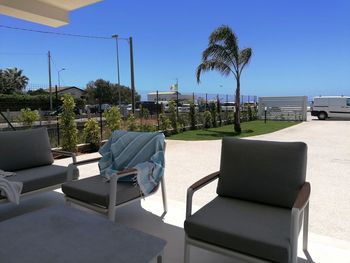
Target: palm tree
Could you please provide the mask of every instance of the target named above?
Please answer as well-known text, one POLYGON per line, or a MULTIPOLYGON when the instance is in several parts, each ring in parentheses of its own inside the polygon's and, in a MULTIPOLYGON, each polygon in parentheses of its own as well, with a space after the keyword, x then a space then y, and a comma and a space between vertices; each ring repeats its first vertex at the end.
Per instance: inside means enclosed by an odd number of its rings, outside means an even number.
POLYGON ((250 48, 239 49, 237 37, 230 27, 224 25, 219 27, 210 34, 208 47, 202 52, 202 63, 197 68, 196 75, 198 84, 200 80, 201 73, 211 70, 217 70, 224 76, 234 75, 236 82, 235 102, 236 108, 234 122, 234 130, 239 133, 241 132, 240 119, 240 78, 243 70, 249 62, 252 55, 252 49, 250 48))
POLYGON ((29 80, 26 76, 22 75, 23 71, 24 70, 17 69, 16 67, 14 68, 8 68, 2 71, 1 77, 4 83, 5 89, 10 92, 18 91, 19 92, 23 90, 27 85, 29 80))

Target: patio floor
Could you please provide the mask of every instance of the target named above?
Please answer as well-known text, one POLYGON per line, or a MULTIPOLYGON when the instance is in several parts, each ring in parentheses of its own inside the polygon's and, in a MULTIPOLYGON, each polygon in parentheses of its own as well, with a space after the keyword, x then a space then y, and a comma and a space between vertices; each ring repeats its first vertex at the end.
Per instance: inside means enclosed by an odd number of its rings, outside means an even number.
MULTIPOLYGON (((344 263, 350 263, 350 176, 350 136, 350 121, 322 121, 312 120, 296 126, 270 134, 255 137, 250 139, 289 141, 303 141, 307 143, 309 148, 307 180, 311 182, 312 190, 310 205, 309 248, 310 257, 307 258, 300 250, 299 257, 299 263, 308 262, 327 263, 331 262, 344 263)), ((183 258, 184 238, 183 223, 185 216, 185 201, 187 187, 195 181, 219 168, 221 141, 198 141, 194 142, 174 141, 168 141, 166 156, 166 181, 169 211, 163 220, 159 217, 162 212, 160 193, 132 205, 120 208, 117 212, 117 222, 136 228, 167 240, 168 244, 165 250, 164 262, 182 262, 183 258)), ((20 205, 4 204, 0 205, 0 221, 21 214, 54 204, 63 202, 63 194, 58 190, 54 192, 45 193, 23 199, 20 205)), ((191 250, 191 262, 239 262, 217 254, 195 248, 191 250)), ((215 196, 216 182, 199 191, 194 197, 194 211, 215 196)), ((94 176, 98 169, 95 163, 81 168, 81 177, 94 176)), ((97 154, 79 155, 79 159, 90 159, 97 154)), ((60 164, 69 164, 68 160, 64 159, 56 162, 60 164)))

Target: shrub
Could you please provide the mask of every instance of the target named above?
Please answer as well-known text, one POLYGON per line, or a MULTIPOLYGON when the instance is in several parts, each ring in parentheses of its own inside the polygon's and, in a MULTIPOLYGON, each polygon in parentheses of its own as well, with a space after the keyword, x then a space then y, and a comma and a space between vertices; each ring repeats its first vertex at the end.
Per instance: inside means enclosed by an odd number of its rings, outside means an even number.
POLYGON ((146 132, 152 132, 156 131, 156 129, 153 125, 146 123, 140 126, 140 130, 146 132))
POLYGON ((176 105, 174 101, 170 101, 169 104, 169 114, 170 112, 169 119, 174 133, 178 133, 178 122, 176 109, 176 105))
POLYGON ((242 122, 243 120, 243 122, 248 120, 248 114, 247 110, 241 110, 241 115, 240 116, 242 122))
POLYGON ((35 121, 38 121, 40 117, 38 112, 37 110, 33 110, 33 111, 29 108, 24 108, 26 109, 21 109, 21 112, 19 116, 18 117, 18 121, 22 122, 23 125, 27 126, 32 127, 35 121))
POLYGON ((194 103, 191 103, 190 106, 190 110, 189 114, 190 124, 192 130, 196 129, 198 121, 198 114, 194 103))
POLYGON ((140 117, 141 124, 140 125, 141 127, 140 128, 143 132, 143 130, 148 131, 148 129, 150 129, 149 125, 147 123, 148 118, 149 120, 150 114, 150 113, 148 109, 141 106, 140 117))
POLYGON ((187 115, 182 114, 180 115, 179 115, 178 119, 178 123, 179 129, 184 130, 186 130, 184 129, 188 126, 189 122, 187 115))
POLYGON ((135 118, 134 114, 130 114, 127 120, 127 124, 129 132, 130 131, 136 131, 138 128, 136 121, 136 116, 135 118))
POLYGON ((233 113, 229 113, 227 116, 227 124, 233 124, 234 122, 234 114, 233 113))
POLYGON ((78 132, 77 127, 75 120, 75 115, 74 111, 75 103, 73 97, 69 94, 64 94, 61 99, 63 104, 63 110, 61 114, 59 114, 59 122, 61 130, 62 138, 61 143, 63 151, 64 150, 73 152, 76 151, 77 140, 77 136, 78 132))
POLYGON ((167 118, 165 114, 160 114, 159 117, 160 126, 160 130, 162 130, 163 131, 165 135, 169 135, 169 131, 167 130, 171 129, 171 123, 169 119, 167 118))
POLYGON ((212 115, 209 111, 205 111, 204 114, 203 119, 204 117, 203 124, 204 128, 210 128, 212 124, 212 115))
MULTIPOLYGON (((0 110, 5 111, 8 109, 12 111, 16 111, 22 108, 26 108, 46 110, 50 109, 50 95, 40 95, 18 94, 0 94, 0 110)), ((78 98, 79 99, 74 99, 77 107, 81 109, 85 106, 85 100, 78 98)), ((53 100, 53 105, 56 106, 56 100, 54 95, 53 100)), ((61 105, 62 101, 59 101, 59 105, 61 105)))
POLYGON ((216 109, 217 107, 217 112, 219 124, 219 126, 222 126, 222 108, 219 100, 217 100, 217 105, 216 109))
POLYGON ((121 129, 122 119, 122 115, 121 115, 119 107, 113 106, 109 108, 103 113, 103 115, 106 120, 106 125, 109 130, 112 131, 121 129))
POLYGON ((214 102, 210 102, 209 104, 209 108, 212 118, 212 125, 213 127, 217 127, 217 110, 216 103, 214 102))
POLYGON ((89 118, 87 122, 84 124, 83 135, 84 133, 85 142, 90 144, 93 149, 93 150, 97 150, 99 148, 101 140, 100 137, 99 133, 100 131, 100 127, 97 121, 94 119, 89 118))
POLYGON ((143 107, 141 109, 141 118, 147 120, 149 119, 150 115, 150 113, 148 109, 143 107))

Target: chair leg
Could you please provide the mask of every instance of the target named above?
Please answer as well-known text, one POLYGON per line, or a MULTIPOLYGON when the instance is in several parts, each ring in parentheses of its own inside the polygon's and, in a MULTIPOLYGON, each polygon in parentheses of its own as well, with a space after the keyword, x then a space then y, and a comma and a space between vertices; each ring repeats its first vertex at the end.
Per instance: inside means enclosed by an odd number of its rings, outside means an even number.
POLYGON ((157 263, 162 263, 163 262, 162 259, 162 254, 161 254, 157 256, 157 263))
POLYGON ((291 245, 291 259, 290 263, 297 263, 298 259, 297 255, 298 247, 298 238, 300 222, 299 218, 300 214, 298 209, 293 208, 292 210, 291 225, 291 241, 290 239, 291 245))
POLYGON ((113 207, 109 207, 108 210, 108 219, 113 222, 115 221, 116 208, 115 206, 113 207))
POLYGON ((168 210, 167 201, 166 191, 164 179, 164 175, 161 180, 161 187, 162 193, 163 207, 164 211, 163 215, 165 215, 166 214, 168 210))
POLYGON ((307 251, 308 247, 308 232, 309 214, 309 203, 308 203, 305 208, 304 210, 303 227, 303 250, 306 251, 307 251))
POLYGON ((187 239, 185 236, 184 254, 184 263, 189 263, 190 259, 190 246, 187 241, 187 239))

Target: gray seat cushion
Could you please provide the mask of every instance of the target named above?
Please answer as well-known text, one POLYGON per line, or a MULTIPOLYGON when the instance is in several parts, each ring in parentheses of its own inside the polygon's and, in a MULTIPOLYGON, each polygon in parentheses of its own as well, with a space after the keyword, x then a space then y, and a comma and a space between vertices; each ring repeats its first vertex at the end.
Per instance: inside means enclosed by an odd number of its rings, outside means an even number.
POLYGON ((223 138, 222 145, 220 175, 218 183, 217 193, 222 196, 263 203, 283 207, 292 208, 298 192, 304 183, 306 175, 307 151, 307 147, 305 143, 299 142, 278 142, 223 138))
POLYGON ((40 128, 38 129, 33 129, 16 131, 12 131, 0 132, 0 169, 7 171, 13 171, 35 167, 39 166, 48 165, 53 163, 53 157, 51 151, 51 147, 48 136, 46 128, 40 128))
MULTIPOLYGON (((109 189, 110 185, 109 182, 104 182, 103 177, 99 175, 90 177, 75 181, 67 182, 62 185, 62 189, 63 193, 69 197, 88 203, 102 205, 100 206, 108 207, 109 201, 109 189)), ((139 188, 134 186, 133 183, 127 182, 118 182, 117 188, 117 192, 116 203, 118 205, 126 202, 132 200, 141 196, 139 188)))
POLYGON ((285 208, 273 207, 262 204, 222 197, 217 197, 186 220, 184 225, 185 231, 189 237, 242 253, 275 262, 288 262, 291 255, 290 246, 290 226, 291 210, 285 208))
POLYGON ((24 170, 16 171, 16 175, 5 178, 11 181, 23 182, 23 186, 22 193, 24 193, 55 185, 61 184, 67 180, 67 174, 68 168, 63 166, 55 165, 49 165, 45 166, 41 166, 24 170))

